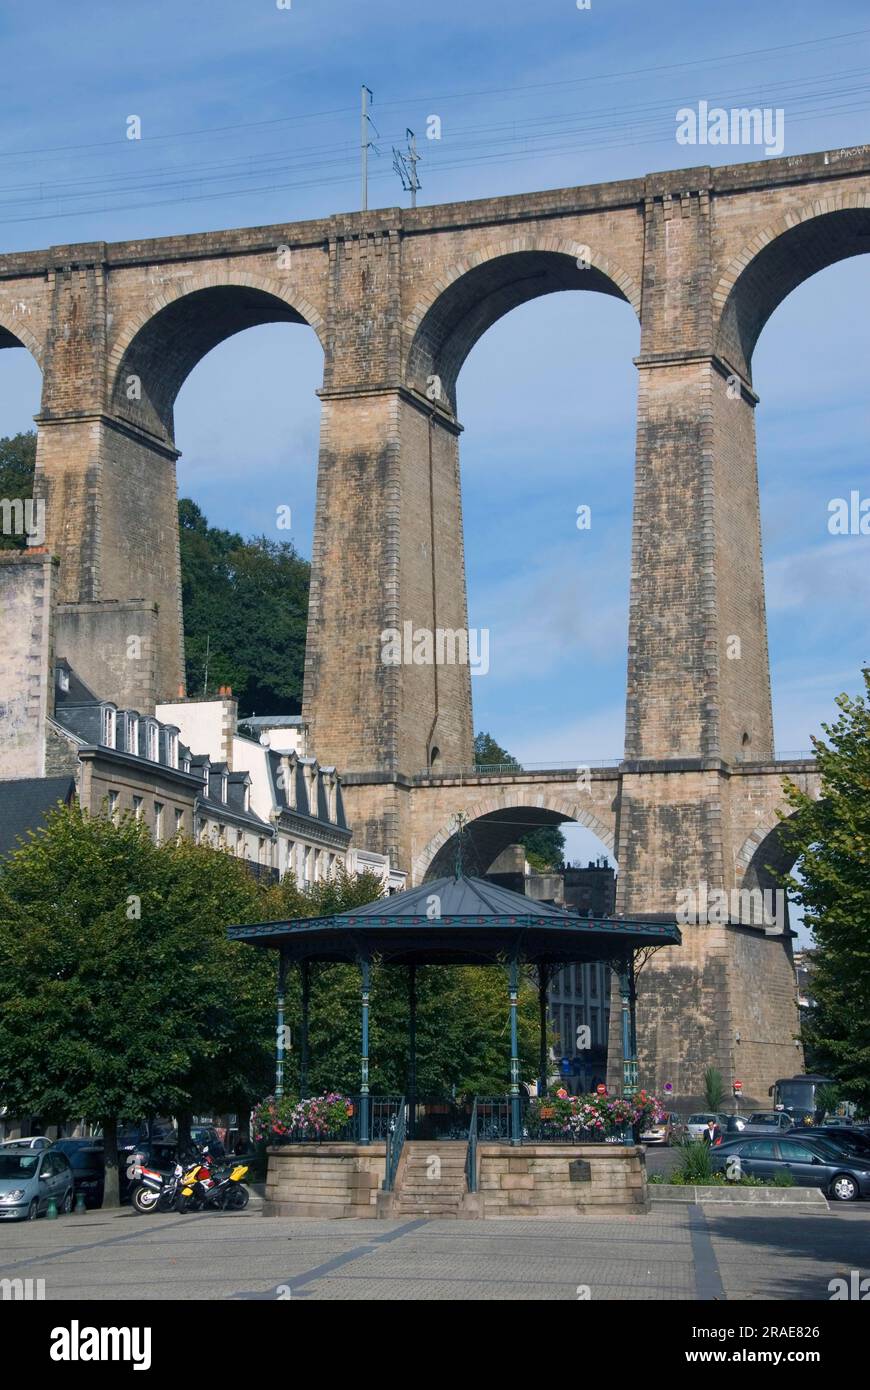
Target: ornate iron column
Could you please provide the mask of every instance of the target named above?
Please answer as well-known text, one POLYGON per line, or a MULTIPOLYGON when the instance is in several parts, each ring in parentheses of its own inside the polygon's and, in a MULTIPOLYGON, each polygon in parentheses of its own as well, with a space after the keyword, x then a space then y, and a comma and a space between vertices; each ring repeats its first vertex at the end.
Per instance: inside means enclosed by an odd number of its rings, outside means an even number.
POLYGON ((370 960, 364 956, 361 960, 361 1075, 360 1098, 360 1124, 359 1143, 369 1144, 369 1011, 370 989, 370 960))
POLYGON ((308 1088, 309 1048, 309 1016, 310 994, 310 963, 307 959, 301 963, 301 1028, 300 1051, 300 1098, 307 1098, 308 1088))
POLYGON ((636 1041, 636 1029, 631 957, 621 963, 619 977, 622 1015, 623 1083, 623 1095, 627 1097, 633 1096, 637 1090, 638 1068, 635 1049, 636 1041))
POLYGON ((510 963, 510 1026, 511 1048, 510 1080, 511 1144, 521 1144, 521 1118, 519 1084, 518 1029, 517 1013, 518 1001, 518 977, 519 971, 517 958, 513 957, 510 963))
POLYGON ((539 1094, 542 1098, 547 1095, 549 1070, 548 1061, 547 1034, 547 998, 551 972, 548 966, 541 964, 538 968, 539 1037, 539 1094))
POLYGON ((416 1050, 417 999, 416 982, 416 965, 411 964, 409 968, 409 1065, 408 1076, 409 1138, 414 1139, 416 1135, 416 1087, 417 1083, 416 1050))
POLYGON ((279 953, 277 992, 276 1045, 275 1095, 278 1100, 284 1095, 285 1043, 286 1036, 285 1017, 285 998, 287 967, 287 960, 285 952, 282 948, 279 953))

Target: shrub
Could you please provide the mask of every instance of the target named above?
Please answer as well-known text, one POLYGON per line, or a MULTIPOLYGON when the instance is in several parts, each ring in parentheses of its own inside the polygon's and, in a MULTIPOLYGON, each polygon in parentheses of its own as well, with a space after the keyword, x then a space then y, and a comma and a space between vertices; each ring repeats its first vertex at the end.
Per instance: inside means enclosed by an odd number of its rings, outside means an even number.
POLYGON ((678 1146, 679 1154, 677 1170, 683 1182, 689 1185, 709 1185, 715 1177, 712 1168, 710 1146, 702 1140, 688 1140, 678 1146))

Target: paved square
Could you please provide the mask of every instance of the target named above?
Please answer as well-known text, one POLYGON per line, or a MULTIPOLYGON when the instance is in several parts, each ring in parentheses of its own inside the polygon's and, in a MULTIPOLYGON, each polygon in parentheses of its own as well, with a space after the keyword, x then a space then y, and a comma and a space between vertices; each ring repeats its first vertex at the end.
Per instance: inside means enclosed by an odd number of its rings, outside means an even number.
POLYGON ((666 1207, 638 1217, 567 1220, 485 1220, 328 1221, 264 1218, 256 1208, 243 1213, 137 1216, 127 1208, 0 1228, 0 1279, 44 1279, 46 1300, 195 1300, 199 1299, 436 1301, 441 1300, 783 1300, 828 1299, 828 1280, 854 1269, 870 1275, 870 1204, 818 1213, 774 1211, 761 1215, 720 1208, 666 1207))

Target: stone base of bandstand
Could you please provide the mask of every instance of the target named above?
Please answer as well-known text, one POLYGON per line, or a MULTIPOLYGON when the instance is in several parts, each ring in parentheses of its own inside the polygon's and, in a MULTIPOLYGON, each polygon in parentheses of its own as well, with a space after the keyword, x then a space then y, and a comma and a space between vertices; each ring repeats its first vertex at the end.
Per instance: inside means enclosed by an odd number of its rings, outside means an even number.
MULTIPOLYGON (((471 1219, 534 1217, 550 1219, 589 1215, 634 1215, 650 1211, 644 1153, 640 1147, 615 1145, 485 1144, 478 1145, 478 1191, 463 1194, 456 1216, 471 1219)), ((395 1192, 383 1192, 386 1158, 384 1145, 328 1144, 316 1145, 287 1145, 269 1149, 264 1215, 329 1218, 366 1217, 396 1218, 404 1164, 400 1164, 395 1192)))
POLYGON ((385 1144, 324 1143, 320 1144, 289 1144, 269 1148, 265 1192, 264 1215, 325 1218, 372 1217, 377 1215, 377 1197, 385 1177, 386 1165, 385 1144))
POLYGON ((479 1204, 481 1217, 533 1217, 560 1218, 573 1215, 627 1215, 650 1211, 644 1153, 640 1147, 604 1144, 581 1145, 525 1144, 519 1146, 482 1144, 478 1150, 478 1192, 466 1195, 465 1202, 479 1204))

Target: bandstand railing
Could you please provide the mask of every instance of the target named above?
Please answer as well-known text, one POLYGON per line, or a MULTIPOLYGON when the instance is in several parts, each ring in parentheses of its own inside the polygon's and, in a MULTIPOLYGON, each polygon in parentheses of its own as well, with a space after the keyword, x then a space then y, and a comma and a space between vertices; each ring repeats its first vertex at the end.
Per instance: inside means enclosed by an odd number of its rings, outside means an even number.
POLYGON ((527 1099, 522 1099, 520 1133, 514 1136, 511 1129, 511 1098, 506 1095, 495 1097, 475 1097, 469 1131, 469 1165, 472 1146, 476 1149, 480 1143, 500 1143, 605 1144, 632 1145, 635 1141, 631 1126, 606 1131, 588 1128, 567 1131, 547 1119, 541 1119, 530 1107, 527 1099))
POLYGON ((477 1098, 475 1098, 472 1109, 469 1128, 465 1169, 467 1192, 472 1193, 477 1191, 477 1098))
POLYGON ((383 1190, 393 1192, 402 1150, 405 1142, 407 1129, 407 1108, 404 1095, 400 1100, 398 1108, 390 1119, 386 1137, 386 1163, 383 1190))
POLYGON ((400 1112, 404 1122, 405 1100, 403 1096, 378 1096, 357 1094, 350 1097, 354 1110, 344 1127, 326 1132, 319 1132, 309 1127, 289 1130, 281 1136, 280 1143, 354 1143, 387 1142, 391 1133, 395 1130, 400 1112), (363 1100, 368 1101, 366 1106, 362 1105, 363 1100), (364 1125, 363 1118, 365 1113, 367 1117, 364 1125))

